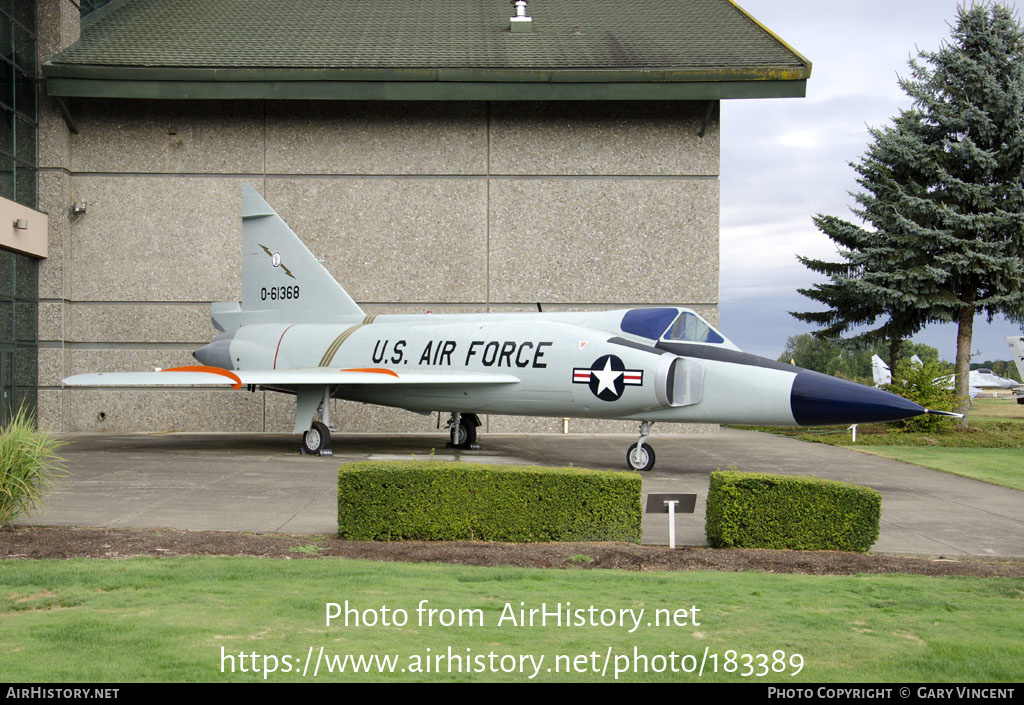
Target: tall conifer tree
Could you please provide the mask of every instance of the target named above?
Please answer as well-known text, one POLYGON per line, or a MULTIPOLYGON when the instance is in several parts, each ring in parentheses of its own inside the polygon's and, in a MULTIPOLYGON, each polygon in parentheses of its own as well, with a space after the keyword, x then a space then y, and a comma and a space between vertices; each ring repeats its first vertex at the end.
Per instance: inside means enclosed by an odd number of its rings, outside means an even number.
POLYGON ((896 118, 891 126, 869 130, 875 139, 858 163, 850 163, 857 173, 862 192, 853 194, 858 205, 852 210, 870 229, 833 216, 818 214, 814 219, 816 226, 839 246, 843 262, 831 262, 800 257, 800 261, 813 271, 829 276, 830 281, 799 292, 830 307, 828 311, 792 313, 798 319, 827 326, 817 334, 830 338, 840 335, 857 325, 872 325, 882 318, 882 325, 856 336, 866 342, 886 341, 890 365, 894 370, 899 360, 902 342, 920 330, 927 321, 942 317, 933 312, 929 295, 934 289, 934 278, 942 275, 930 267, 927 256, 918 247, 923 235, 921 226, 906 214, 915 211, 927 189, 918 178, 916 159, 909 153, 907 142, 914 140, 903 133, 917 129, 920 115, 908 111, 896 118))
POLYGON ((920 52, 919 61, 911 61, 912 76, 899 82, 922 116, 918 131, 920 167, 929 188, 916 219, 928 225, 930 237, 927 243, 935 267, 945 272, 942 291, 936 293, 937 305, 945 307, 958 323, 956 374, 956 394, 964 400, 961 411, 966 411, 973 321, 976 313, 1003 314, 1013 320, 1024 321, 1024 30, 1009 7, 985 4, 960 9, 951 40, 935 52, 920 52))
POLYGON ((956 392, 966 410, 973 318, 978 311, 1024 322, 1024 30, 1008 7, 984 4, 960 9, 951 39, 935 52, 922 52, 911 62, 912 76, 899 84, 914 101, 914 109, 902 112, 888 128, 871 131, 875 141, 855 168, 865 192, 855 196, 859 206, 853 212, 873 227, 871 231, 835 218, 817 216, 815 223, 844 248, 843 263, 802 259, 810 268, 830 276, 830 283, 801 292, 832 307, 829 312, 795 316, 828 325, 836 332, 886 316, 888 336, 913 334, 926 322, 943 319, 958 321, 956 392))

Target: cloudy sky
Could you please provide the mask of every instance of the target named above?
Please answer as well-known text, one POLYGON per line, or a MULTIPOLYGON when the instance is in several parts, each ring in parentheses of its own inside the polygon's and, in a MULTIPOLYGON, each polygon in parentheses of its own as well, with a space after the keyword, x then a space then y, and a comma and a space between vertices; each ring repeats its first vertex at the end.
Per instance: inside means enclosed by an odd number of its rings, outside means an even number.
MULTIPOLYGON (((814 309, 813 302, 794 291, 817 282, 816 276, 797 261, 795 254, 837 260, 835 245, 815 228, 810 217, 819 212, 852 219, 850 191, 858 189, 850 163, 862 156, 870 140, 866 126, 883 126, 911 101, 897 86, 897 75, 909 75, 908 59, 919 50, 935 50, 950 36, 950 24, 956 21, 956 0, 861 0, 853 4, 804 0, 738 0, 739 4, 814 64, 805 99, 722 100, 721 253, 721 325, 725 333, 744 350, 773 358, 781 353, 789 336, 813 329, 786 313, 814 309)), ((974 360, 1011 359, 1004 337, 1018 332, 1018 326, 998 319, 991 326, 981 317, 976 321, 972 349, 982 354, 974 360)), ((914 339, 939 348, 941 358, 955 359, 956 326, 932 324, 914 339)), ((1004 3, 1021 9, 1022 0, 1004 3)))

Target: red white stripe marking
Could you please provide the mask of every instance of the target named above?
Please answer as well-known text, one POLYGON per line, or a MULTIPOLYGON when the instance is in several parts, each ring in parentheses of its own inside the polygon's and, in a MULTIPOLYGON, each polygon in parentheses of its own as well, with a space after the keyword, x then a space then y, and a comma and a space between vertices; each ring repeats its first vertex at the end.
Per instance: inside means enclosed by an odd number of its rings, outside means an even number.
MULTIPOLYGON (((643 370, 627 370, 623 372, 622 380, 624 384, 632 386, 642 386, 643 382, 643 370)), ((588 368, 573 368, 573 383, 590 383, 593 370, 588 368)))

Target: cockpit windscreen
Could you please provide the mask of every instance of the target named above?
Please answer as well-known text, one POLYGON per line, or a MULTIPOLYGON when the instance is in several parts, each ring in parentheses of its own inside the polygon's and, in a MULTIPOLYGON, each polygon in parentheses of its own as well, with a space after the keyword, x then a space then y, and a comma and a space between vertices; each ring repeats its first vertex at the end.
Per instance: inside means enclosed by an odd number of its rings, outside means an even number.
POLYGON ((715 344, 720 344, 724 342, 724 338, 704 321, 692 312, 682 311, 665 333, 663 340, 715 344))

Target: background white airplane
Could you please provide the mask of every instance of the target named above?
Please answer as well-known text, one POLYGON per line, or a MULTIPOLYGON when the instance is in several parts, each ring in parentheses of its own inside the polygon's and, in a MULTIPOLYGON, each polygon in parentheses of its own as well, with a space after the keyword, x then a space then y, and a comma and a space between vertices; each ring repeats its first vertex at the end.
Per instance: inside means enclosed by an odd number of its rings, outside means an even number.
MULTIPOLYGON (((985 368, 969 371, 969 395, 972 399, 980 393, 1019 389, 1024 387, 1021 382, 996 375, 992 370, 985 368)), ((891 372, 889 367, 877 354, 872 356, 872 372, 875 385, 879 387, 891 383, 891 372)), ((936 382, 943 381, 948 389, 954 389, 954 375, 945 375, 935 379, 936 382)), ((919 356, 915 355, 911 358, 912 362, 919 365, 923 364, 919 356)), ((1014 338, 1007 338, 1013 348, 1014 338)), ((1017 362, 1019 368, 1021 363, 1017 362)))
POLYGON ((295 433, 303 433, 303 453, 330 454, 330 398, 340 398, 398 407, 421 413, 448 412, 451 444, 461 448, 473 447, 481 413, 626 419, 640 422, 640 439, 626 451, 629 467, 649 471, 656 459, 647 439, 653 422, 685 422, 784 425, 844 424, 894 420, 931 412, 900 396, 742 352, 697 313, 677 306, 593 312, 384 315, 366 315, 257 192, 246 183, 242 201, 242 301, 213 303, 212 324, 223 332, 193 354, 202 365, 147 372, 78 374, 63 380, 69 386, 223 386, 259 388, 296 395, 295 433))
MULTIPOLYGON (((875 353, 871 358, 872 366, 872 373, 875 386, 879 387, 892 382, 891 371, 887 363, 875 353)), ((923 365, 923 361, 916 355, 911 356, 911 363, 918 365, 923 365)))
MULTIPOLYGON (((1009 336, 1005 338, 1012 351, 1012 357, 1014 361, 1021 379, 1024 380, 1024 336, 1009 336)), ((1014 390, 1017 395, 1017 404, 1024 404, 1024 384, 1018 383, 1014 390)))

